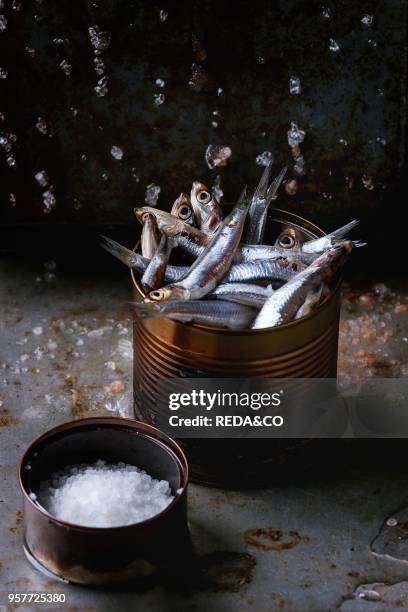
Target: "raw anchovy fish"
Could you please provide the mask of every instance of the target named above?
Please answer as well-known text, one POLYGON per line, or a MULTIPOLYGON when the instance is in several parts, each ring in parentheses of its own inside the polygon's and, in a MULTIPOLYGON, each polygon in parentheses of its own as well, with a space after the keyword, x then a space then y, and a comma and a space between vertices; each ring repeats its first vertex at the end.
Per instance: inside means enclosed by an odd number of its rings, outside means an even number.
POLYGON ((222 212, 218 202, 213 194, 208 190, 206 186, 199 182, 194 182, 192 186, 190 197, 196 220, 199 227, 204 232, 212 234, 219 227, 222 220, 222 212))
POLYGON ((144 214, 147 212, 155 217, 159 231, 170 237, 177 239, 177 244, 187 252, 196 257, 202 254, 212 239, 212 235, 207 234, 199 229, 188 224, 171 214, 160 210, 149 207, 143 207, 141 208, 136 208, 134 212, 139 221, 143 218, 144 214))
MULTIPOLYGON (((291 228, 282 232, 278 237, 275 243, 274 247, 279 250, 282 254, 287 254, 290 252, 290 256, 295 256, 305 263, 310 264, 317 257, 328 249, 336 246, 340 244, 344 241, 344 236, 360 223, 358 220, 354 220, 349 223, 322 237, 302 242, 302 238, 298 231, 291 228), (289 230, 295 230, 291 233, 289 230)), ((352 241, 354 247, 361 247, 366 245, 358 241, 352 241)))
MULTIPOLYGON (((164 211, 147 207, 134 209, 136 216, 140 221, 143 216, 147 212, 155 217, 159 230, 166 235, 177 239, 177 244, 186 252, 193 256, 197 257, 203 254, 211 241, 213 236, 204 232, 199 229, 189 225, 172 215, 164 211)), ((277 258, 282 256, 282 251, 271 245, 249 245, 241 242, 234 257, 234 263, 247 263, 267 259, 277 258)))
POLYGON ((292 319, 305 300, 310 290, 331 277, 343 262, 351 250, 353 246, 351 241, 345 241, 342 245, 331 248, 321 255, 311 264, 304 270, 295 276, 279 289, 274 292, 267 300, 258 315, 253 325, 254 329, 270 327, 288 322, 292 319))
MULTIPOLYGON (((113 240, 105 236, 101 236, 101 247, 107 251, 123 263, 128 267, 142 274, 145 272, 149 264, 149 260, 139 254, 134 252, 113 240)), ((189 267, 187 266, 179 266, 167 265, 165 272, 165 282, 174 282, 180 279, 187 274, 189 267)))
MULTIPOLYGON (((301 236, 296 235, 292 246, 283 246, 278 244, 278 239, 274 245, 257 245, 240 243, 234 258, 234 263, 243 263, 258 262, 259 260, 274 259, 291 254, 306 264, 310 264, 316 257, 327 249, 341 242, 342 237, 357 225, 359 221, 355 220, 346 225, 323 237, 307 241, 300 244, 301 236)), ((159 230, 169 236, 177 237, 178 246, 196 258, 204 253, 212 237, 202 231, 187 224, 166 212, 147 207, 135 209, 136 215, 140 220, 146 212, 155 216, 159 230)), ((366 244, 354 241, 355 248, 366 244)), ((280 236, 290 236, 290 232, 286 231, 280 236)))
MULTIPOLYGON (((275 259, 271 259, 263 261, 256 261, 243 264, 233 264, 230 268, 222 282, 237 283, 244 281, 263 280, 287 280, 299 271, 305 268, 305 264, 293 258, 280 255, 275 259)), ((101 246, 118 259, 128 267, 142 274, 144 273, 148 266, 149 260, 121 245, 112 239, 102 236, 101 246)), ((179 266, 167 265, 165 272, 165 281, 171 283, 181 280, 188 272, 191 267, 185 266, 179 266)))
POLYGON ((195 220, 194 213, 189 196, 185 193, 181 193, 174 203, 170 214, 175 216, 186 223, 190 225, 195 225, 195 220))
POLYGON ((260 309, 264 304, 267 298, 274 292, 271 284, 266 287, 254 284, 236 283, 224 283, 217 286, 208 296, 229 301, 236 303, 241 304, 260 309))
POLYGON ((182 322, 191 322, 210 325, 219 327, 238 328, 249 327, 253 320, 256 314, 256 310, 247 306, 226 301, 218 300, 192 300, 188 301, 177 301, 157 303, 149 302, 133 303, 136 315, 140 318, 146 318, 160 316, 166 316, 182 322))
POLYGON ((142 277, 141 282, 142 287, 147 291, 150 291, 162 286, 165 281, 165 271, 172 251, 175 245, 173 239, 163 235, 162 236, 156 251, 149 263, 142 277))
POLYGON ((289 280, 300 271, 306 268, 306 265, 298 260, 287 257, 280 256, 275 259, 269 259, 239 264, 232 265, 229 271, 224 277, 223 282, 237 282, 257 280, 289 280))
POLYGON ((170 284, 160 289, 150 292, 146 300, 157 301, 188 299, 199 299, 211 291, 225 275, 230 266, 242 235, 243 228, 249 205, 246 196, 246 190, 244 190, 233 210, 223 221, 205 252, 196 259, 186 276, 176 283, 170 284))
POLYGON ((141 239, 141 247, 142 255, 150 259, 152 258, 157 249, 158 243, 157 228, 154 217, 148 214, 144 214, 141 220, 143 224, 141 239))
POLYGON ((246 238, 248 244, 255 245, 262 243, 264 234, 268 208, 272 200, 276 199, 278 190, 287 171, 287 167, 284 167, 268 188, 271 171, 271 165, 267 165, 264 170, 259 183, 253 195, 248 213, 248 228, 246 238))
POLYGON ((347 224, 320 238, 308 241, 303 244, 302 249, 303 253, 321 253, 327 249, 335 246, 343 240, 345 235, 350 232, 353 228, 357 226, 359 222, 358 220, 353 220, 347 224))
POLYGON ((298 310, 295 316, 295 320, 303 317, 309 314, 319 305, 321 298, 323 290, 323 284, 322 284, 316 288, 312 289, 307 295, 305 300, 301 307, 298 310))

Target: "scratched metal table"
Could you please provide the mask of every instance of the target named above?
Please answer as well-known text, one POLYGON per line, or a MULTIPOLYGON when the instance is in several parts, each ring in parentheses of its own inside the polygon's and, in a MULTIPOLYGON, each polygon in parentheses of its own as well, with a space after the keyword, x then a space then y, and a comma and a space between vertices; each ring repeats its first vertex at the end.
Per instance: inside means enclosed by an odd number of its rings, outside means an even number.
MULTIPOLYGON (((65 592, 67 601, 62 608, 72 610, 226 610, 307 610, 316 611, 399 610, 408 608, 407 502, 408 473, 404 461, 404 448, 395 440, 391 445, 373 440, 358 448, 351 440, 334 443, 330 462, 323 457, 311 472, 265 490, 243 492, 220 490, 190 485, 189 515, 195 546, 210 579, 207 588, 187 590, 178 585, 159 582, 140 592, 95 590, 56 583, 39 574, 25 560, 21 546, 22 530, 21 500, 17 480, 17 462, 27 443, 44 429, 75 417, 109 414, 130 415, 132 354, 126 274, 107 280, 103 274, 82 277, 62 271, 51 262, 29 268, 13 260, 1 263, 0 428, 1 444, 0 611, 33 609, 23 605, 8 605, 8 592, 65 592)), ((379 285, 363 293, 346 289, 343 314, 340 371, 344 381, 359 369, 391 367, 393 375, 403 375, 407 360, 407 294, 395 292, 384 307, 384 287, 379 285), (370 325, 388 330, 386 346, 369 334, 370 325), (350 333, 353 337, 361 334, 352 356, 348 355, 350 333)))

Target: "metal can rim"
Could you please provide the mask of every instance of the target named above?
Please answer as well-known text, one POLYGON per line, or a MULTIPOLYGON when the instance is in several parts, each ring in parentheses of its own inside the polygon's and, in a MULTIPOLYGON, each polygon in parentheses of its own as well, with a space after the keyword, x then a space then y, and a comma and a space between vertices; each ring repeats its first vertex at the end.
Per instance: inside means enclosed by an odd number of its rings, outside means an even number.
MULTIPOLYGON (((194 323, 184 323, 174 320, 171 321, 175 328, 189 326, 210 333, 222 335, 260 335, 266 332, 273 333, 277 330, 291 328, 302 323, 303 321, 308 320, 314 317, 323 310, 327 303, 333 300, 339 291, 341 283, 341 275, 338 280, 326 297, 323 300, 312 312, 299 319, 288 322, 278 326, 258 329, 247 328, 243 329, 218 328, 213 326, 194 323)), ((321 228, 312 222, 294 213, 280 209, 273 208, 271 212, 276 213, 280 213, 291 217, 298 222, 304 222, 319 238, 328 235, 321 228)), ((134 270, 130 267, 130 275, 133 288, 137 291, 141 298, 145 298, 145 294, 136 278, 134 270)), ((136 252, 141 241, 138 241, 132 250, 136 252)))

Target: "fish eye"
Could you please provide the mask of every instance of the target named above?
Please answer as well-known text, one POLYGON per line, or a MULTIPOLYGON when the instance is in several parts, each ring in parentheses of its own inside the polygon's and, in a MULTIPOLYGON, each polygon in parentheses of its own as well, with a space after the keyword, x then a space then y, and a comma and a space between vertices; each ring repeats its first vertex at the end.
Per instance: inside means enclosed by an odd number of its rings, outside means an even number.
POLYGON ((292 236, 288 234, 285 234, 279 238, 278 242, 279 246, 285 249, 287 249, 292 248, 295 244, 295 240, 292 236))
POLYGON ((160 290, 153 290, 149 295, 150 298, 154 300, 160 300, 162 296, 162 291, 160 290))
POLYGON ((211 199, 211 195, 208 191, 204 190, 197 195, 197 199, 198 199, 200 203, 204 204, 208 204, 209 203, 211 199))
POLYGON ((186 219, 190 217, 191 216, 191 212, 190 208, 186 205, 183 205, 179 210, 179 217, 183 219, 186 219))

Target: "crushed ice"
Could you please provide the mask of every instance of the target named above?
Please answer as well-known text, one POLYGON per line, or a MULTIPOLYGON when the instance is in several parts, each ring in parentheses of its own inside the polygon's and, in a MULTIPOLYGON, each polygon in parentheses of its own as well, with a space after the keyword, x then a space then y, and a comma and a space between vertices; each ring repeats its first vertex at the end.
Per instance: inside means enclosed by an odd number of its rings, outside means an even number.
POLYGON ((161 190, 160 186, 156 185, 152 183, 152 184, 147 185, 145 193, 145 197, 144 200, 146 204, 147 205, 153 207, 157 206, 159 195, 161 190))
POLYGON ((287 132, 288 143, 291 148, 298 147, 303 141, 305 137, 306 132, 299 127, 296 122, 291 122, 290 128, 287 132))
POLYGON ((296 76, 291 76, 289 80, 289 88, 290 94, 295 95, 299 95, 301 92, 301 85, 300 78, 296 76))
POLYGON ((229 146, 221 145, 215 145, 209 144, 205 152, 205 157, 207 164, 210 169, 214 169, 216 167, 221 167, 227 165, 228 161, 232 154, 232 150, 229 146))
POLYGON ((264 151, 264 152, 257 156, 256 159, 256 163, 261 166, 268 166, 273 164, 274 158, 274 157, 271 151, 264 151))
POLYGON ((340 46, 338 42, 335 39, 331 38, 329 40, 329 50, 334 53, 336 53, 340 51, 340 46))
POLYGON ((114 144, 111 148, 110 152, 113 158, 117 160, 121 160, 122 159, 124 154, 122 149, 119 147, 115 145, 114 144))

